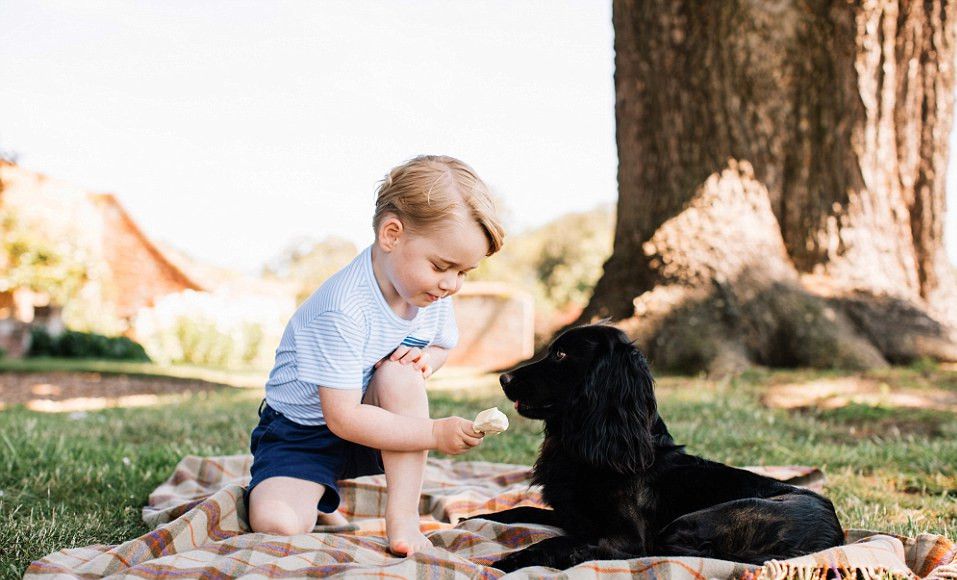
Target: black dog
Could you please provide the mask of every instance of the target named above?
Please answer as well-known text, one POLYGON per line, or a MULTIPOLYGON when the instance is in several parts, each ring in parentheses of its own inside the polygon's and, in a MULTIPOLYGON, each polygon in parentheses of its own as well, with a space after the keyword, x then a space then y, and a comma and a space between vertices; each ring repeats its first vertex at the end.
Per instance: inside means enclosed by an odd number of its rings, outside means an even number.
POLYGON ((540 523, 561 527, 567 534, 538 542, 493 564, 505 572, 535 565, 564 569, 589 560, 631 558, 649 556, 699 556, 757 564, 801 555, 843 544, 843 532, 831 502, 816 493, 685 453, 673 440, 657 411, 653 380, 644 358, 622 332, 610 326, 593 325, 568 330, 553 342, 546 357, 500 377, 501 387, 523 417, 544 420, 544 440, 534 468, 533 482, 542 485, 544 500, 554 509, 519 508, 475 517, 506 523, 540 523))

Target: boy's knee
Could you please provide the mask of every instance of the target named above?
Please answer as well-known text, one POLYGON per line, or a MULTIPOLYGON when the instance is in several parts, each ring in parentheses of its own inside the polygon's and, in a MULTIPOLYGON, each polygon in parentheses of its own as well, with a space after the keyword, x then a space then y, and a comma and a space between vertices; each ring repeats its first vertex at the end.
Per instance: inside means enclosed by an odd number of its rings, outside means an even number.
POLYGON ((396 362, 388 361, 376 370, 370 382, 370 403, 394 412, 418 416, 423 415, 428 416, 428 403, 425 387, 425 381, 421 372, 415 369, 409 364, 404 365, 396 362))
POLYGON ((249 515, 250 526, 254 532, 289 536, 312 532, 313 526, 306 526, 303 521, 294 511, 284 504, 277 502, 265 502, 251 509, 249 515))
POLYGON ((425 380, 422 375, 422 372, 416 369, 410 364, 403 364, 392 361, 385 361, 375 372, 372 377, 371 382, 378 386, 397 387, 403 388, 425 386, 425 380))
POLYGON ((274 514, 264 516, 263 520, 250 525, 254 532, 285 536, 290 536, 304 534, 310 532, 312 528, 307 529, 297 520, 292 520, 279 518, 274 514))

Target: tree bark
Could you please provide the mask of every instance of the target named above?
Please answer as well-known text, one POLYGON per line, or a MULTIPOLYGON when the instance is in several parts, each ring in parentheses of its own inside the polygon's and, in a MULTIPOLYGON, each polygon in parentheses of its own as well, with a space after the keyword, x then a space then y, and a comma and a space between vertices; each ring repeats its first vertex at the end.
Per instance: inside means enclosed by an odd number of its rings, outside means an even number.
POLYGON ((953 107, 955 22, 950 2, 785 0, 614 0, 619 178, 618 220, 613 251, 581 322, 608 316, 641 340, 649 354, 665 366, 727 370, 753 364, 867 367, 926 356, 956 360, 957 286, 943 247, 944 190, 953 107))

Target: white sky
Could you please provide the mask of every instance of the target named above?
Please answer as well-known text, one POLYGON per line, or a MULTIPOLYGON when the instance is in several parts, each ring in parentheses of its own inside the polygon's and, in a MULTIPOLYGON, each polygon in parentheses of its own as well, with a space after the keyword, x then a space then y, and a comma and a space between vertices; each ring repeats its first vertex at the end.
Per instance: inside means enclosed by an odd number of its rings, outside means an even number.
MULTIPOLYGON (((374 185, 391 166, 419 153, 450 153, 473 165, 505 202, 512 231, 542 224, 562 214, 614 201, 617 195, 614 120, 613 47, 610 0, 384 1, 146 1, 2 0, 0 10, 0 147, 18 152, 22 165, 92 190, 115 193, 147 233, 212 263, 254 272, 296 235, 340 235, 362 245, 370 243, 374 185)), ((949 255, 957 258, 955 221, 952 211, 948 227, 949 255)), ((957 206, 953 169, 948 179, 950 207, 957 206)))

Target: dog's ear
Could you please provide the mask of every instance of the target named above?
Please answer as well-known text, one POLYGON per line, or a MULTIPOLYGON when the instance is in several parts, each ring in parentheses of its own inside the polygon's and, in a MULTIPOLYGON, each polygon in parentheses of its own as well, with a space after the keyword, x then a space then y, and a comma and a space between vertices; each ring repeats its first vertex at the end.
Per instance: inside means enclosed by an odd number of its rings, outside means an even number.
POLYGON ((578 391, 572 394, 561 432, 562 443, 569 452, 583 461, 624 474, 633 474, 649 468, 654 460, 654 442, 652 427, 657 416, 657 407, 653 389, 654 383, 644 358, 632 344, 616 341, 611 353, 598 359, 578 391))

